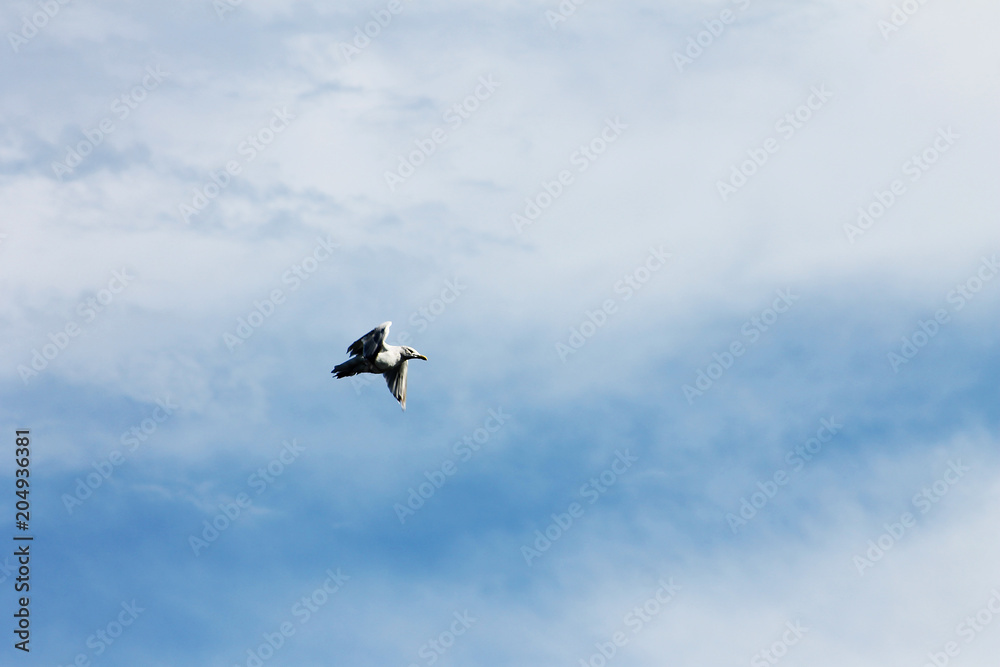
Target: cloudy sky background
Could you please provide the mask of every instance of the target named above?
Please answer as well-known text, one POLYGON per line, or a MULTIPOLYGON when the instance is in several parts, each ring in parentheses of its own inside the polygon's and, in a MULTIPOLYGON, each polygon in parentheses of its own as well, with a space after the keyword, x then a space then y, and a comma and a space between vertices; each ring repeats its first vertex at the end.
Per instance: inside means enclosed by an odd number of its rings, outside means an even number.
MULTIPOLYGON (((780 660, 787 665, 922 665, 954 640, 957 666, 995 665, 1000 625, 986 605, 1000 586, 997 317, 1000 286, 988 266, 998 254, 998 6, 985 0, 924 3, 894 31, 890 2, 587 2, 556 24, 554 1, 409 2, 355 54, 343 50, 387 2, 245 2, 230 6, 199 0, 159 5, 79 1, 62 6, 35 32, 24 27, 41 5, 15 1, 3 4, 0 117, 0 323, 0 420, 10 449, 17 427, 32 431, 32 652, 25 657, 11 647, 12 559, 0 560, 6 656, 24 665, 68 665, 81 655, 95 665, 250 665, 264 640, 288 621, 295 631, 264 665, 594 665, 617 631, 626 638, 608 665, 760 665, 764 648, 784 654, 787 623, 808 629, 780 660), (379 377, 365 385, 329 377, 350 342, 384 319, 430 360, 410 364, 408 410, 402 414, 379 377), (877 222, 851 242, 844 228, 898 178, 904 190, 877 222), (772 138, 778 147, 738 191, 722 200, 717 183, 772 138), (445 141, 393 191, 384 176, 440 128, 445 141), (404 523, 394 508, 450 461, 456 472, 404 523), (512 220, 566 169, 573 179, 533 223, 518 230, 512 220), (190 540, 242 494, 252 502, 196 556, 190 540), (941 309, 948 318, 912 359, 893 368, 888 358, 941 309), (744 526, 726 519, 780 470, 789 477, 744 526), (817 433, 824 419, 843 426, 800 471, 785 456, 817 433), (338 570, 350 579, 305 621, 292 608, 338 570), (881 559, 859 572, 858 560, 907 511, 915 519, 881 559), (746 349, 700 396, 683 392, 736 342, 746 349), (239 346, 225 340, 276 289, 284 299, 239 346), (610 123, 624 129, 583 172, 573 157, 610 123), (231 160, 241 171, 194 215, 182 212, 231 160), (915 182, 903 165, 944 134, 952 143, 915 182), (82 481, 119 454, 125 459, 82 503, 66 505, 82 481), (581 489, 626 451, 636 461, 600 494, 581 489), (499 84, 468 116, 457 128, 445 114, 475 92, 483 79, 499 84), (54 166, 102 125, 112 128, 70 174, 54 166), (93 639, 132 601, 144 611, 108 646, 93 639), (683 68, 675 59, 726 10, 731 21, 683 68), (792 135, 775 127, 819 89, 827 98, 792 135), (570 354, 558 349, 609 299, 614 311, 570 354), (276 112, 291 119, 251 161, 242 142, 268 128, 276 112), (70 323, 81 331, 33 374, 32 359, 70 323), (454 444, 483 434, 492 410, 505 421, 467 461, 454 444), (465 611, 475 621, 444 651, 428 647, 465 611), (289 273, 324 244, 337 246, 297 285, 289 273), (100 298, 123 270, 130 282, 90 317, 86 300, 100 298), (781 292, 795 299, 765 330, 755 325, 781 292), (562 534, 527 564, 524 552, 545 529, 562 534), (564 532, 550 525, 576 501, 584 510, 564 532), (636 633, 626 614, 643 603, 655 611, 636 633), (652 248, 672 255, 660 270, 642 273, 652 248), (680 589, 666 605, 648 601, 670 579, 680 589), (144 425, 156 429, 132 449, 122 436, 144 425), (262 488, 251 475, 270 464, 281 472, 262 488), (931 505, 913 498, 937 482, 944 495, 931 505), (290 464, 274 463, 292 440, 302 449, 290 464), (649 279, 626 300, 625 275, 649 279), (159 401, 176 406, 163 422, 151 422, 159 401), (959 623, 979 613, 980 631, 960 633, 959 623), (959 309, 956 286, 979 290, 959 309), (122 95, 141 97, 123 119, 122 95)), ((1 458, 4 526, 13 535, 13 450, 1 458)))

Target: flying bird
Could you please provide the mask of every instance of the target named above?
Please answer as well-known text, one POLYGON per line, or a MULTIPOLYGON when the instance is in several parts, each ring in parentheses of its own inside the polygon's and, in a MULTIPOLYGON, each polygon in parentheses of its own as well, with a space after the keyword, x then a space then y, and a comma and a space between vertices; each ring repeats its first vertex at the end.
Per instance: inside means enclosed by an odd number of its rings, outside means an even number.
POLYGON ((390 390, 405 412, 406 407, 407 363, 409 359, 428 359, 410 346, 398 346, 385 344, 385 340, 392 321, 388 321, 379 325, 349 346, 347 352, 351 358, 335 367, 332 372, 336 378, 348 377, 361 373, 370 373, 383 375, 390 390))

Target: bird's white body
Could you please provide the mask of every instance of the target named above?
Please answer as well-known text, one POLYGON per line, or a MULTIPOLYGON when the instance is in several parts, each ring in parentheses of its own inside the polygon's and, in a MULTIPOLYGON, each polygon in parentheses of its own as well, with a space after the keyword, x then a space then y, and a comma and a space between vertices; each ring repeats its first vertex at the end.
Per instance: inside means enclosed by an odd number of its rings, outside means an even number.
POLYGON ((376 372, 380 374, 395 367, 403 361, 402 350, 402 346, 383 345, 383 349, 375 357, 371 364, 374 368, 376 372))

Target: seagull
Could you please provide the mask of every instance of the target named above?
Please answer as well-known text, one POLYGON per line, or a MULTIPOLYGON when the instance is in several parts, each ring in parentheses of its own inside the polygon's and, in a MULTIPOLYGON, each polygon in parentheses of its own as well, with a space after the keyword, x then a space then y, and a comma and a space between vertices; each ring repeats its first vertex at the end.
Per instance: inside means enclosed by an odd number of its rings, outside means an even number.
POLYGON ((336 378, 348 377, 361 373, 370 373, 383 375, 390 390, 405 412, 406 407, 407 363, 409 359, 427 360, 427 357, 419 353, 413 347, 388 345, 384 342, 392 321, 388 321, 379 325, 349 346, 347 352, 351 358, 335 367, 332 372, 336 378))

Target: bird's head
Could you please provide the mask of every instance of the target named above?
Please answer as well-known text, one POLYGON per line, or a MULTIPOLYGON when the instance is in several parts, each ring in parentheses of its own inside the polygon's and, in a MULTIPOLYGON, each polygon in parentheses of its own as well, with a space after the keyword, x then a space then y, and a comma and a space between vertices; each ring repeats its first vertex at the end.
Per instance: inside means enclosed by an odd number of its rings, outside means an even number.
POLYGON ((406 346, 402 346, 402 355, 404 359, 416 359, 427 360, 427 357, 421 354, 411 347, 406 346))

